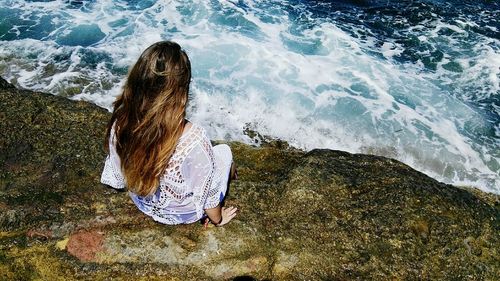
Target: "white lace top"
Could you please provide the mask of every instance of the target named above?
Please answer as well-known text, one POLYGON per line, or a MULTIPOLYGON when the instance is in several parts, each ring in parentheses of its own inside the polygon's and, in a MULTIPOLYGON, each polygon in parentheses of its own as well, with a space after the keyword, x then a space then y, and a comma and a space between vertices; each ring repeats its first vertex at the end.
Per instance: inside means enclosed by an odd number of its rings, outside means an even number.
MULTIPOLYGON (((192 223, 202 218, 205 209, 216 207, 225 195, 227 188, 229 172, 232 160, 232 156, 229 146, 224 144, 213 147, 204 129, 194 123, 191 128, 182 135, 165 171, 161 177, 159 187, 154 194, 143 197, 131 192, 129 194, 133 201, 141 211, 150 216, 156 221, 167 224, 192 223)), ((120 159, 115 148, 115 135, 113 129, 110 134, 109 151, 101 178, 101 182, 117 189, 124 189, 126 185, 121 169, 120 159)))

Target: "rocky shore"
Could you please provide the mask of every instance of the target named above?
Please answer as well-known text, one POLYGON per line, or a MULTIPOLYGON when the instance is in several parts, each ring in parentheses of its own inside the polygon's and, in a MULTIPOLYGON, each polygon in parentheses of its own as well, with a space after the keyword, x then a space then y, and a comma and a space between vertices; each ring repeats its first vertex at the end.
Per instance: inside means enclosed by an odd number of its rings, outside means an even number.
POLYGON ((239 180, 232 185, 227 204, 237 206, 241 211, 235 220, 225 227, 204 229, 200 224, 167 226, 156 223, 139 212, 124 192, 119 192, 100 184, 99 179, 105 155, 102 145, 105 128, 110 114, 105 110, 89 103, 72 101, 61 97, 14 88, 4 80, 0 81, 0 280, 497 280, 500 275, 500 213, 499 196, 443 184, 395 160, 382 157, 328 150, 298 151, 277 140, 258 147, 235 142, 229 143, 239 166, 239 180))

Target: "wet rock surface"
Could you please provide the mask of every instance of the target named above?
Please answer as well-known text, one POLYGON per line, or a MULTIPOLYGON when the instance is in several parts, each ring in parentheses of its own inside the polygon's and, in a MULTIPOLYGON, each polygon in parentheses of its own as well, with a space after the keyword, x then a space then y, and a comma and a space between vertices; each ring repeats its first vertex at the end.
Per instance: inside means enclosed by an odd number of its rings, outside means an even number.
POLYGON ((442 184, 397 161, 381 157, 328 150, 314 150, 307 153, 290 148, 282 142, 266 142, 264 146, 254 147, 239 143, 229 143, 239 166, 239 180, 232 184, 227 204, 239 207, 240 212, 236 219, 225 227, 204 229, 201 224, 169 226, 156 223, 138 211, 125 192, 119 192, 100 184, 99 179, 105 155, 101 145, 110 113, 89 103, 71 101, 60 97, 16 89, 0 78, 0 280, 321 280, 496 280, 500 274, 500 209, 498 196, 442 184))

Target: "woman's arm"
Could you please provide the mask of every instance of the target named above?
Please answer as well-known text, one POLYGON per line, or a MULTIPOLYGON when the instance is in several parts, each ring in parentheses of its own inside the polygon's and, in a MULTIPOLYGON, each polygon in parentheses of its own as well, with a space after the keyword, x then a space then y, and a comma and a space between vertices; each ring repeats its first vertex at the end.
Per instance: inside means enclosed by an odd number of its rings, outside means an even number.
POLYGON ((190 150, 184 161, 182 170, 184 178, 192 189, 194 196, 193 198, 200 211, 204 211, 210 220, 214 225, 221 226, 226 224, 236 215, 237 209, 233 207, 226 208, 220 206, 220 187, 213 181, 215 174, 215 159, 211 144, 205 132, 201 131, 198 136, 197 142, 190 150))
POLYGON ((205 209, 205 212, 209 218, 212 223, 216 226, 222 226, 228 223, 231 219, 235 217, 237 213, 237 208, 235 207, 221 207, 220 204, 217 207, 208 209, 205 209))
POLYGON ((121 171, 121 164, 119 155, 117 154, 115 146, 116 144, 114 125, 113 125, 110 132, 109 141, 109 152, 106 158, 104 168, 101 177, 101 183, 105 184, 119 190, 124 190, 126 186, 124 177, 121 171))

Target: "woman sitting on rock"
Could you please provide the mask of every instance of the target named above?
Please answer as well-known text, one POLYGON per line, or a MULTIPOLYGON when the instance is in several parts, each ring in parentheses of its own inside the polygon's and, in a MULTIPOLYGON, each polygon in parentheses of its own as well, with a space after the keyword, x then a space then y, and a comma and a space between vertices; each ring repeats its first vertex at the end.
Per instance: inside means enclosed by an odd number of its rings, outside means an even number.
POLYGON ((107 129, 105 146, 109 153, 100 182, 118 189, 127 188, 133 201, 140 210, 157 221, 166 224, 183 224, 192 223, 203 219, 206 226, 210 220, 215 226, 223 226, 235 217, 237 209, 233 207, 221 207, 230 181, 235 177, 235 171, 229 146, 222 144, 213 147, 204 129, 200 126, 185 120, 185 114, 191 77, 191 68, 189 58, 177 43, 166 41, 154 44, 145 50, 130 71, 122 93, 116 99, 112 116, 107 129))

